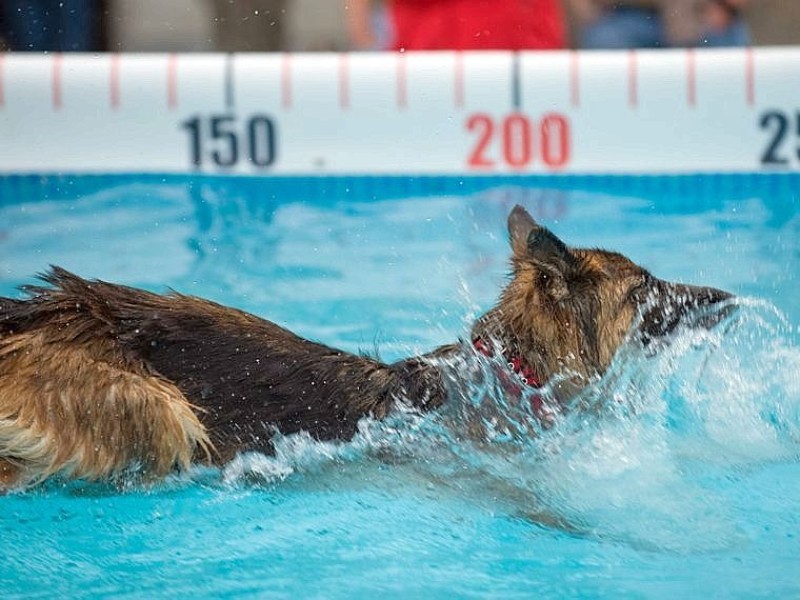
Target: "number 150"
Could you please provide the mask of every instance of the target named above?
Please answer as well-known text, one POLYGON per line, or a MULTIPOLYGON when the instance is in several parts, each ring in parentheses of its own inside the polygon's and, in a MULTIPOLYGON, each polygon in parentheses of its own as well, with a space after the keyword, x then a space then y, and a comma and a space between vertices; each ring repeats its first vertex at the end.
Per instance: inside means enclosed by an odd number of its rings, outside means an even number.
POLYGON ((238 165, 243 154, 250 163, 259 168, 270 167, 276 161, 276 128, 272 119, 264 115, 256 115, 249 118, 242 127, 234 115, 212 115, 207 117, 196 116, 180 124, 189 134, 189 148, 191 164, 201 168, 209 162, 219 167, 229 168, 238 165))

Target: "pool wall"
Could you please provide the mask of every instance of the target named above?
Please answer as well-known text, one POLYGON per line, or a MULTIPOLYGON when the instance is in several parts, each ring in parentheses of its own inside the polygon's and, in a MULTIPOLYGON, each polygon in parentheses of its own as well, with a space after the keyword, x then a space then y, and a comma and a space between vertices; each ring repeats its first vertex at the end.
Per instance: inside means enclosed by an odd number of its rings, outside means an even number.
POLYGON ((296 54, 51 54, 0 54, 0 173, 202 173, 307 176, 333 175, 666 174, 797 171, 800 167, 796 81, 800 80, 800 48, 778 48, 587 52, 487 52, 296 54))

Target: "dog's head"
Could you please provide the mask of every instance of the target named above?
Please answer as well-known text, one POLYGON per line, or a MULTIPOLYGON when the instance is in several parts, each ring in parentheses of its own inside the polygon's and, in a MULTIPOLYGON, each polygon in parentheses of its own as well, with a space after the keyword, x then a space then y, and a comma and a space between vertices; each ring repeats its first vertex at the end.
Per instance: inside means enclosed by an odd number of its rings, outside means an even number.
POLYGON ((513 278, 501 295, 500 303, 476 323, 473 333, 475 339, 491 338, 500 343, 506 352, 518 356, 536 372, 542 382, 558 372, 570 372, 586 379, 601 374, 608 368, 615 353, 626 340, 631 339, 651 349, 681 326, 711 328, 731 310, 731 295, 718 289, 671 283, 659 279, 621 254, 602 250, 569 247, 545 227, 541 226, 521 207, 517 205, 509 215, 508 226, 512 255, 513 278))

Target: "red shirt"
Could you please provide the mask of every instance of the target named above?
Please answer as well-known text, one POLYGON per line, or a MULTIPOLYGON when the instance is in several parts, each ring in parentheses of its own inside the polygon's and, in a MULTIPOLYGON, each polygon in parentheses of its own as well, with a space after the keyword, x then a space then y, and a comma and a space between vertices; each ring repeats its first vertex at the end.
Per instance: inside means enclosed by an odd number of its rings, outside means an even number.
POLYGON ((559 0, 392 0, 390 6, 394 32, 393 48, 397 50, 495 50, 558 49, 566 47, 565 27, 559 0))

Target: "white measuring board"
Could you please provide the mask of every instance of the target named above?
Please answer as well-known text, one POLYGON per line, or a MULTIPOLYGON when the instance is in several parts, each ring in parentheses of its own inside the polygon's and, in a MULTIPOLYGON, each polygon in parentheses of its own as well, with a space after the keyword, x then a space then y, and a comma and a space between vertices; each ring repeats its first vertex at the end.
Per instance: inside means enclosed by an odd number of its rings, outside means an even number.
POLYGON ((487 52, 298 54, 0 54, 0 173, 213 173, 298 175, 556 173, 611 174, 800 171, 800 48, 778 48, 587 52, 487 52))

